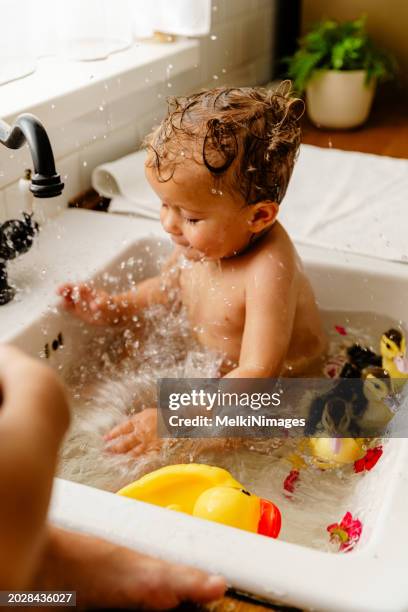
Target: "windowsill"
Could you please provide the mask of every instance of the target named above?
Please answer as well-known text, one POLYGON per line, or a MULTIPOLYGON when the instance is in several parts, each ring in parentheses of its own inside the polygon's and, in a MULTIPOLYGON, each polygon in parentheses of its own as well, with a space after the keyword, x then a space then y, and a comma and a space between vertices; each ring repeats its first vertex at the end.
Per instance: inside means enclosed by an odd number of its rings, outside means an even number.
POLYGON ((65 60, 57 57, 39 59, 36 72, 26 77, 0 86, 0 117, 10 123, 20 112, 30 112, 39 116, 48 127, 65 123, 132 93, 167 79, 171 81, 174 76, 194 67, 199 63, 199 42, 191 39, 182 39, 172 43, 134 43, 131 48, 114 54, 104 60, 88 62, 77 62, 65 60))

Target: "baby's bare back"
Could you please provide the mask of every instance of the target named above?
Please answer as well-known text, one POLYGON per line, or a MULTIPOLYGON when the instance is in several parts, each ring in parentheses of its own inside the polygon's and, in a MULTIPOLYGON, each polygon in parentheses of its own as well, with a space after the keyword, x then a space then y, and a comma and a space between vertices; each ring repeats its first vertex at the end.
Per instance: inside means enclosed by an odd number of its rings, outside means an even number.
MULTIPOLYGON (((281 329, 281 336, 288 335, 288 342, 285 352, 283 367, 279 372, 270 372, 266 374, 271 376, 283 373, 295 375, 309 371, 324 352, 326 344, 321 319, 311 286, 305 274, 299 258, 285 230, 276 223, 274 228, 249 250, 237 256, 216 262, 206 261, 191 262, 181 269, 180 277, 181 299, 187 310, 191 325, 202 345, 225 354, 223 374, 240 364, 241 348, 246 324, 256 327, 257 321, 248 323, 248 317, 262 317, 263 304, 258 302, 258 307, 252 308, 249 316, 248 303, 254 282, 264 284, 264 291, 270 285, 270 299, 274 304, 284 303, 286 307, 293 310, 292 329, 281 329), (289 298, 281 294, 280 284, 274 285, 264 272, 270 268, 276 274, 286 277, 291 288, 289 298)), ((269 329, 265 329, 266 336, 269 329)))

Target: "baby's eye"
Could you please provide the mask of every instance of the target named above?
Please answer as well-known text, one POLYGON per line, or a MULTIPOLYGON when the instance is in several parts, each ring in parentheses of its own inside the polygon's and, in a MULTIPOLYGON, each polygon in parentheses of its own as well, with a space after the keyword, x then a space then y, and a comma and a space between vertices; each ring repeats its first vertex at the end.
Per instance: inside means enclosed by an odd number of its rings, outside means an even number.
POLYGON ((184 219, 187 223, 194 224, 198 223, 200 220, 201 219, 188 218, 184 218, 184 219))

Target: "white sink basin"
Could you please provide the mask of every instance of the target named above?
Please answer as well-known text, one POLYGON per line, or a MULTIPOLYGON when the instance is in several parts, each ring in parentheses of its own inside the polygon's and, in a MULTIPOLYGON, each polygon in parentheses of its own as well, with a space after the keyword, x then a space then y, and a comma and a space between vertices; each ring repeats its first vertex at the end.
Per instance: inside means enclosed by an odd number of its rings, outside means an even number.
MULTIPOLYGON (((278 540, 273 540, 124 498, 87 486, 59 479, 55 483, 51 519, 62 526, 103 536, 146 552, 223 574, 233 587, 260 597, 322 611, 401 612, 408 610, 408 587, 406 577, 408 562, 408 530, 404 528, 408 514, 408 444, 406 439, 389 440, 377 469, 362 478, 356 489, 367 510, 362 543, 353 553, 337 555, 278 540)), ((145 261, 143 276, 152 275, 155 267, 155 244, 161 240, 163 249, 167 248, 163 232, 156 221, 75 210, 69 210, 41 232, 37 247, 10 266, 10 280, 23 290, 30 288, 15 301, 1 308, 0 337, 23 348, 30 354, 46 358, 51 366, 63 372, 76 359, 83 345, 82 328, 77 322, 56 308, 58 300, 54 290, 61 282, 91 278, 101 279, 104 272, 120 271, 120 262, 136 255, 145 261), (62 340, 65 349, 58 350, 62 340)), ((322 307, 384 313, 397 320, 405 319, 408 300, 407 268, 402 265, 308 247, 299 248, 322 307)))
MULTIPOLYGON (((17 288, 17 294, 15 299, 0 309, 0 341, 11 342, 36 355, 42 354, 45 343, 55 338, 41 333, 41 341, 33 342, 31 334, 38 335, 40 321, 47 321, 48 328, 55 317, 52 316, 59 299, 56 294, 56 288, 63 282, 77 281, 89 278, 106 268, 108 264, 134 240, 136 235, 165 237, 159 223, 145 219, 133 219, 120 215, 111 215, 83 210, 69 209, 43 227, 31 250, 9 263, 9 282, 17 288)), ((58 312, 57 319, 62 315, 58 312)))

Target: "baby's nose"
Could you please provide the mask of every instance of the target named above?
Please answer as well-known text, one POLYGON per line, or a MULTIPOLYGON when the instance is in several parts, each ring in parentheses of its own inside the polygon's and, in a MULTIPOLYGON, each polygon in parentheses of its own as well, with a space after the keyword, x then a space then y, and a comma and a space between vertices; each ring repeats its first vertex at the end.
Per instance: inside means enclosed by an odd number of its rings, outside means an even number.
POLYGON ((163 227, 167 233, 177 235, 181 235, 181 234, 177 212, 171 209, 167 209, 163 215, 162 213, 161 221, 163 227))

